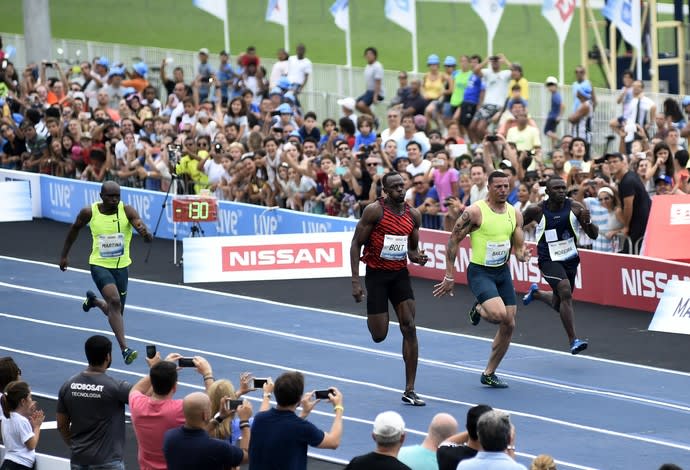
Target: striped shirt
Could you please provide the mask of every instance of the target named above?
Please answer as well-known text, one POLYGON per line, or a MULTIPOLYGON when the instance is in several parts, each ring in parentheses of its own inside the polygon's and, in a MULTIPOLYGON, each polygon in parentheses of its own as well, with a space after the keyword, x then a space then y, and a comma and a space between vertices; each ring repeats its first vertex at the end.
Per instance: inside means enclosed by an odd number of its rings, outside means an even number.
POLYGON ((407 265, 407 240, 409 236, 415 229, 415 224, 408 205, 404 203, 402 214, 397 214, 389 209, 380 197, 378 203, 383 209, 383 214, 372 231, 368 241, 364 247, 362 260, 368 267, 383 270, 394 271, 405 269, 407 265))

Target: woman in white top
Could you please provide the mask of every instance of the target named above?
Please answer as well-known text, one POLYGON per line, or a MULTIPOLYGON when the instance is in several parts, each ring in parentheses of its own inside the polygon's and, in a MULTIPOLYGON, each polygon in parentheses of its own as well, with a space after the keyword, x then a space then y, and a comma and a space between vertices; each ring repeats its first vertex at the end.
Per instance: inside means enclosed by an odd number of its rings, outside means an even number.
POLYGON ((5 470, 14 470, 33 469, 36 460, 35 449, 38 443, 41 425, 45 417, 43 411, 35 409, 36 403, 32 400, 30 388, 26 382, 20 381, 15 381, 8 384, 0 399, 3 411, 1 419, 1 426, 3 442, 5 446, 5 458, 0 469, 5 470))
POLYGON ((590 210, 592 223, 599 227, 599 237, 593 241, 592 249, 596 251, 607 252, 618 252, 622 245, 623 227, 623 216, 621 206, 616 192, 612 187, 604 186, 598 190, 596 201, 592 198, 586 198, 585 202, 590 210))

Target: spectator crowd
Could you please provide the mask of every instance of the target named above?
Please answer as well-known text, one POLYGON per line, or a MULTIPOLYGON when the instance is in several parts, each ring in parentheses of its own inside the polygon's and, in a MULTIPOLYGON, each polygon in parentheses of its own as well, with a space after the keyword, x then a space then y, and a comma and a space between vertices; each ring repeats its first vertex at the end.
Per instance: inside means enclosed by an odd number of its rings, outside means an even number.
MULTIPOLYGON (((295 470, 307 469, 307 448, 337 449, 341 442, 345 409, 342 393, 336 388, 305 392, 304 376, 298 371, 286 371, 273 382, 270 378, 258 379, 247 373, 240 374, 238 390, 229 379, 215 379, 211 364, 202 357, 185 358, 174 352, 162 359, 158 350, 146 354, 150 372, 133 385, 110 376, 108 372, 112 358, 112 343, 105 336, 95 335, 85 340, 84 349, 88 365, 85 370, 67 379, 58 392, 57 427, 71 454, 70 461, 72 470, 124 470, 125 404, 129 406, 138 448, 138 465, 141 470, 228 469, 247 464, 250 470, 275 469, 295 470), (199 373, 205 391, 189 393, 181 399, 175 398, 179 375, 184 374, 185 366, 199 373), (325 432, 307 419, 321 401, 332 405, 332 426, 325 432), (258 390, 263 394, 259 409, 255 414, 251 402, 243 397, 258 390)), ((455 417, 446 413, 438 413, 432 419, 422 443, 418 445, 405 444, 407 434, 403 417, 395 411, 384 411, 374 418, 372 431, 373 451, 353 458, 345 468, 349 470, 402 470, 527 469, 515 460, 517 431, 506 412, 482 404, 469 408, 465 418, 465 428, 461 430, 455 417)), ((32 398, 30 389, 13 357, 0 357, 0 426, 5 453, 1 468, 5 470, 35 469, 36 455, 44 414, 32 398)), ((542 454, 533 459, 530 470, 557 470, 552 456, 542 454)), ((659 470, 683 470, 674 464, 663 464, 659 470)))
POLYGON ((0 110, 0 163, 3 168, 92 181, 116 180, 120 185, 187 194, 206 194, 227 200, 356 219, 365 207, 381 196, 381 176, 395 170, 404 177, 407 202, 421 211, 425 228, 449 229, 467 206, 485 197, 487 174, 498 168, 511 177, 509 202, 521 210, 543 199, 545 180, 556 175, 566 179, 570 196, 587 204, 603 236, 593 241, 580 236, 579 246, 602 251, 632 251, 641 243, 653 195, 690 193, 686 139, 690 134, 690 97, 669 98, 658 104, 644 94, 644 84, 626 71, 618 98, 620 114, 606 117, 611 131, 604 154, 595 153, 592 138, 598 99, 583 67, 576 67, 572 109, 566 109, 555 77, 543 80, 550 97, 550 108, 543 130, 530 115, 528 82, 521 65, 500 54, 486 58, 470 55, 426 58, 428 70, 418 79, 399 72, 399 87, 386 102, 382 67, 375 47, 366 48, 365 88, 361 96, 339 99, 340 116, 319 116, 302 106, 300 98, 313 70, 305 45, 299 44, 293 56, 281 48, 270 71, 265 68, 254 47, 250 47, 233 62, 224 50, 213 59, 208 49, 199 49, 196 76, 188 78, 179 66, 170 71, 170 60, 164 60, 157 69, 161 86, 155 87, 147 63, 111 63, 105 56, 66 67, 56 61, 43 61, 19 71, 0 51, 0 110))

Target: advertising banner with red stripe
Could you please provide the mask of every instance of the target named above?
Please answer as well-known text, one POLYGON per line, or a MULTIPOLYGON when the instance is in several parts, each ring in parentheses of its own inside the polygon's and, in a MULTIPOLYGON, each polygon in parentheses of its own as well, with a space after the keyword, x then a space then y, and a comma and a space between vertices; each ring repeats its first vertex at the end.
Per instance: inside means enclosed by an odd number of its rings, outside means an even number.
MULTIPOLYGON (((183 238, 184 274, 184 283, 318 278, 351 276, 349 251, 352 237, 351 232, 334 232, 328 233, 294 234, 261 236, 211 237, 183 238)), ((363 264, 360 269, 363 273, 363 264)))
MULTIPOLYGON (((654 312, 668 282, 672 280, 690 280, 690 264, 681 263, 639 256, 612 254, 584 250, 580 250, 581 263, 579 269, 574 294, 574 299, 598 304, 654 312)), ((420 248, 424 249, 430 260, 426 266, 407 265, 412 276, 442 281, 446 266, 446 246, 449 234, 445 232, 422 229, 420 233, 420 248)), ((541 276, 536 255, 536 248, 533 243, 533 256, 528 263, 519 263, 513 254, 510 260, 510 269, 516 290, 522 293, 527 291, 532 283, 538 283, 541 289, 551 289, 541 276)), ((467 277, 466 273, 470 258, 470 245, 468 237, 459 246, 455 267, 455 279, 457 283, 467 284, 467 277)))

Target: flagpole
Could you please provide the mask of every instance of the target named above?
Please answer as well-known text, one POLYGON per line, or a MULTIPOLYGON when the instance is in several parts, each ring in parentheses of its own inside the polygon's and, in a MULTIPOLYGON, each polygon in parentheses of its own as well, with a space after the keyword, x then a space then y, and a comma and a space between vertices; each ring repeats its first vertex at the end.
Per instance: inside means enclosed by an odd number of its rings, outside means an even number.
MULTIPOLYGON (((349 18, 348 20, 348 26, 345 31, 346 47, 346 64, 348 68, 352 68, 352 59, 351 40, 351 36, 349 22, 349 18)), ((349 13, 349 7, 348 9, 348 15, 349 13)))
POLYGON ((493 54, 493 49, 492 38, 488 28, 487 26, 487 39, 488 55, 490 58, 493 54))
POLYGON ((224 34, 224 46, 225 50, 228 55, 231 55, 230 44, 229 33, 228 20, 227 11, 223 22, 224 34))
MULTIPOLYGON (((353 95, 353 81, 352 60, 351 39, 351 35, 349 21, 348 17, 348 25, 345 32, 346 40, 346 64, 348 71, 348 86, 349 84, 348 96, 353 95)), ((348 15, 349 17, 349 7, 348 9, 348 15)))
POLYGON ((560 40, 560 37, 559 40, 559 84, 562 86, 564 83, 564 40, 560 40))
POLYGON ((413 1, 411 6, 413 10, 414 20, 414 25, 412 33, 412 53, 413 73, 417 73, 418 69, 418 57, 417 34, 417 26, 416 5, 416 1, 413 1))
POLYGON ((285 13, 286 21, 284 27, 284 47, 286 51, 289 51, 289 17, 288 0, 286 0, 285 3, 285 7, 286 11, 285 13))

